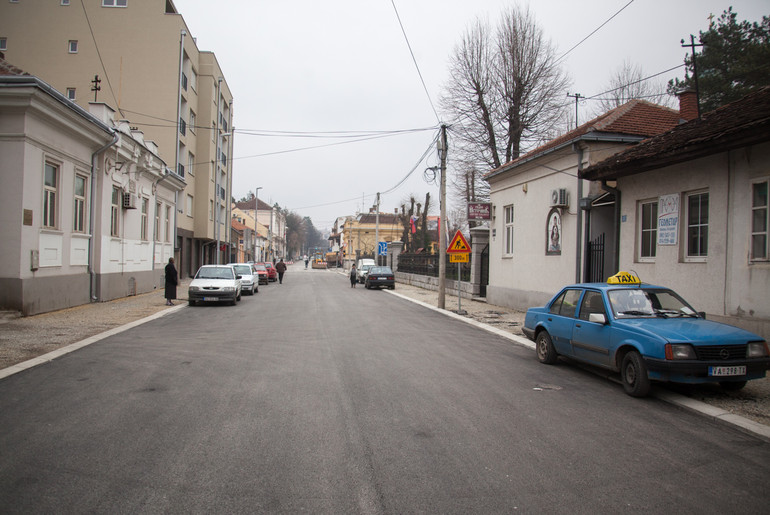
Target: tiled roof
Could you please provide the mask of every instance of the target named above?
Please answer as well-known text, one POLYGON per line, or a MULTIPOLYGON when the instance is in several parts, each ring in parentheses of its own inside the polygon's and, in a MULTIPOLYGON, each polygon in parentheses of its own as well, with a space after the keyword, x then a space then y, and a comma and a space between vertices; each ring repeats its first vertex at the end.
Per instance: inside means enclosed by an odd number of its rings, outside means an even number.
MULTIPOLYGON (((236 208, 246 211, 247 210, 255 210, 255 199, 245 201, 237 202, 235 204, 236 208)), ((264 211, 268 211, 272 209, 272 206, 261 200, 259 200, 259 210, 264 211)))
MULTIPOLYGON (((379 213, 379 224, 390 224, 392 225, 400 223, 397 215, 390 213, 379 213)), ((361 215, 360 219, 360 223, 365 224, 376 224, 376 213, 367 213, 361 215)))
POLYGON ((721 107, 696 119, 686 122, 583 170, 581 177, 592 180, 605 179, 637 173, 765 141, 770 141, 770 86, 766 86, 736 101, 721 107))
POLYGON ((243 230, 248 228, 247 226, 235 219, 231 219, 231 227, 239 231, 243 231, 243 230))
POLYGON ((655 135, 670 129, 678 124, 680 120, 678 111, 642 100, 634 99, 587 122, 575 129, 544 144, 537 148, 488 173, 485 177, 491 177, 512 168, 536 155, 544 154, 569 142, 592 135, 604 134, 623 135, 643 138, 655 135))
POLYGON ((0 58, 0 76, 5 75, 5 76, 14 75, 18 76, 20 75, 29 76, 30 74, 11 64, 7 62, 4 58, 0 58))

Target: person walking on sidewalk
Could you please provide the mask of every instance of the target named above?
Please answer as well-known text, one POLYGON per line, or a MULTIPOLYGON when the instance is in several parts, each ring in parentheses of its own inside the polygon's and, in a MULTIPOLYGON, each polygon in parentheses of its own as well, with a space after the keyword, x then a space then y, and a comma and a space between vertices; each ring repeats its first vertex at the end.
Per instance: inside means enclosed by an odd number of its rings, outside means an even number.
POLYGON ((178 274, 174 264, 174 258, 170 257, 168 263, 165 268, 165 291, 166 305, 173 305, 172 301, 178 297, 176 292, 178 283, 178 274))
POLYGON ((276 271, 277 271, 279 280, 279 284, 282 284, 282 280, 287 268, 285 263, 284 263, 283 259, 279 259, 281 260, 275 265, 276 271))
POLYGON ((351 268, 350 275, 350 279, 351 287, 354 288, 357 282, 357 279, 356 266, 354 263, 351 268))

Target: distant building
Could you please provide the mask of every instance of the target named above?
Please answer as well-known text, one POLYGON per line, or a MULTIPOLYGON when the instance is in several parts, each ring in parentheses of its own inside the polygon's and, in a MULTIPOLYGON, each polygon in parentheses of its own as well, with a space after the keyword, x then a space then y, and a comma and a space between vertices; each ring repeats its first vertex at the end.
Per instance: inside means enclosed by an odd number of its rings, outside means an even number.
POLYGON ((265 239, 263 243, 258 242, 258 251, 262 258, 255 261, 273 261, 274 259, 287 258, 286 251, 286 218, 280 209, 259 199, 259 208, 255 209, 257 199, 250 200, 233 203, 232 211, 245 219, 251 220, 250 224, 253 226, 253 221, 256 217, 260 226, 259 234, 265 239), (261 231, 261 227, 265 227, 265 232, 261 231))
POLYGON ((40 78, 85 109, 95 96, 115 108, 119 118, 128 118, 145 133, 145 140, 156 142, 161 157, 187 184, 176 200, 177 229, 173 244, 181 278, 194 274, 200 264, 217 261, 216 240, 229 241, 230 220, 232 133, 232 95, 214 53, 200 50, 172 0, 111 1, 101 0, 85 0, 75 2, 41 1, 0 2, 0 16, 6 59, 40 78))

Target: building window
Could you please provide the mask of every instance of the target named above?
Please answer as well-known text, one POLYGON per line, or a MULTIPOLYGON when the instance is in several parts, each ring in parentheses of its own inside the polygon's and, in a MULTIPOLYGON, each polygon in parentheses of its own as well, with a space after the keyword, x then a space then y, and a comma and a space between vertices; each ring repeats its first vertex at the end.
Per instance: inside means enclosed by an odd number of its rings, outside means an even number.
POLYGON ((187 91, 188 81, 186 74, 183 71, 181 78, 181 86, 184 91, 187 91))
POLYGON ((61 5, 64 6, 69 6, 70 4, 70 0, 61 0, 61 5))
POLYGON ((696 193, 687 196, 687 257, 704 258, 708 255, 708 231, 709 197, 708 193, 696 193))
MULTIPOLYGON (((195 70, 191 68, 190 73, 190 86, 193 91, 197 91, 197 74, 195 70)), ((191 124, 192 126, 192 121, 191 124)))
POLYGON ((770 181, 765 181, 752 184, 752 211, 751 234, 751 260, 767 260, 769 254, 768 250, 770 218, 770 212, 768 198, 768 193, 770 181))
POLYGON ((59 169, 56 165, 49 163, 45 163, 44 178, 44 194, 43 217, 43 226, 49 228, 56 228, 57 217, 56 215, 57 207, 58 179, 59 169))
POLYGON ((193 170, 193 166, 195 161, 195 157, 193 153, 189 152, 191 153, 188 153, 188 167, 187 171, 189 175, 194 176, 193 170))
POLYGON ((186 198, 186 214, 189 218, 193 216, 193 196, 188 194, 186 198))
POLYGON ((141 206, 141 215, 140 238, 141 240, 146 241, 148 238, 147 231, 148 233, 148 199, 142 197, 141 206))
POLYGON ((186 121, 182 118, 180 116, 179 123, 179 130, 180 134, 185 135, 186 135, 186 121))
POLYGON ((72 101, 76 101, 76 88, 67 88, 66 91, 66 95, 68 99, 72 101))
POLYGON ((73 231, 82 233, 85 232, 86 208, 86 177, 79 175, 75 175, 74 198, 74 216, 73 231))
POLYGON ((77 53, 78 51, 78 41, 76 40, 69 40, 68 45, 68 49, 69 53, 77 53))
POLYGON ((513 239, 514 229, 513 225, 514 219, 514 205, 504 206, 504 255, 509 256, 513 254, 513 239))
POLYGON ((168 244, 171 240, 170 224, 171 214, 171 207, 167 205, 165 212, 165 218, 164 222, 165 228, 165 240, 168 244))
POLYGON ((0 37, 0 51, 6 51, 7 49, 7 38, 3 37, 0 37))
POLYGON ((214 201, 212 200, 210 200, 209 211, 209 219, 213 221, 214 205, 214 201))
POLYGON ((154 237, 154 241, 161 241, 161 228, 160 224, 162 204, 158 202, 156 203, 155 214, 154 237))
POLYGON ((102 6, 105 7, 127 7, 127 0, 102 0, 102 6))
POLYGON ((196 116, 194 111, 190 110, 189 117, 189 128, 190 132, 195 133, 195 130, 196 116))
POLYGON ((640 210, 640 227, 639 232, 640 236, 639 249, 639 258, 642 260, 650 260, 656 256, 657 240, 658 208, 658 200, 641 203, 640 210))
POLYGON ((113 186, 112 190, 111 205, 111 214, 110 235, 114 237, 119 236, 119 214, 122 203, 122 194, 120 188, 113 186))

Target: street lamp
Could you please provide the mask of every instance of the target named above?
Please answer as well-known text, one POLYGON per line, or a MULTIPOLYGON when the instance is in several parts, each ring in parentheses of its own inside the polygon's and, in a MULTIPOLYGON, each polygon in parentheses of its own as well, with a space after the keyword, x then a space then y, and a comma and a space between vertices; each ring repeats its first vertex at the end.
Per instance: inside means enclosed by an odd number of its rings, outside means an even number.
POLYGON ((254 262, 258 262, 262 260, 257 258, 257 246, 258 224, 258 191, 263 188, 258 186, 255 190, 255 223, 254 246, 254 262))

